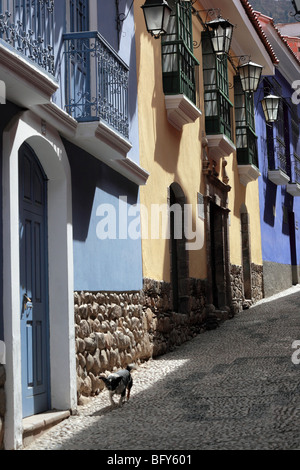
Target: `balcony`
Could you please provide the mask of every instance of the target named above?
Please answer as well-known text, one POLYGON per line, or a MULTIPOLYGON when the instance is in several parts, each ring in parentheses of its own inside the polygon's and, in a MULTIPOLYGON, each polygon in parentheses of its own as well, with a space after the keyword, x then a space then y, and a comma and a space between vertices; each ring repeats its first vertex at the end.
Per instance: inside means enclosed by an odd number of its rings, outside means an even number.
POLYGON ((33 0, 29 2, 25 0, 0 1, 0 58, 1 62, 0 79, 5 83, 7 99, 21 106, 30 107, 39 104, 45 104, 49 102, 51 97, 58 87, 54 74, 53 24, 54 18, 54 0, 33 0))
POLYGON ((97 157, 102 153, 104 161, 117 160, 126 156, 131 147, 129 140, 128 86, 129 82, 129 68, 99 33, 95 31, 64 34, 66 78, 66 102, 65 109, 78 123, 76 134, 78 144, 97 157))
POLYGON ((183 125, 194 122, 201 116, 201 112, 199 108, 199 93, 198 84, 199 82, 198 69, 199 64, 197 60, 182 41, 173 40, 173 41, 168 40, 162 44, 163 87, 164 91, 167 114, 169 122, 178 130, 182 130, 183 125))
POLYGON ((287 184, 287 192, 293 196, 295 197, 299 197, 300 195, 300 157, 296 154, 294 153, 291 157, 291 180, 289 184, 287 184))
POLYGON ((81 32, 64 34, 66 66, 67 87, 66 91, 67 97, 66 111, 79 122, 87 122, 103 120, 106 124, 126 138, 129 136, 128 101, 128 90, 129 68, 98 32, 81 32))
POLYGON ((204 97, 205 103, 205 125, 209 150, 210 148, 210 155, 215 161, 219 161, 221 158, 229 156, 237 149, 232 141, 231 120, 231 111, 232 105, 225 95, 220 90, 214 89, 213 90, 205 91, 204 97))
POLYGON ((269 163, 268 178, 276 185, 285 185, 289 183, 290 179, 288 175, 288 168, 286 154, 286 148, 284 142, 280 138, 276 137, 274 141, 273 150, 272 152, 269 151, 268 159, 269 163))
POLYGON ((257 136, 249 126, 240 126, 236 128, 237 151, 238 173, 239 171, 240 182, 245 186, 250 182, 257 180, 260 175, 260 172, 258 168, 257 138, 257 136))

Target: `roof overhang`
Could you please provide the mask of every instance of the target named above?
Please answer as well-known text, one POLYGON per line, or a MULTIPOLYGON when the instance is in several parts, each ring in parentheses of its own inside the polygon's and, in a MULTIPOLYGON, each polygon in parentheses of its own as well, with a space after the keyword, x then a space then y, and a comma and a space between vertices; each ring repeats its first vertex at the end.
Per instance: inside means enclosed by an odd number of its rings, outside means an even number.
POLYGON ((300 63, 294 54, 290 47, 286 42, 286 39, 282 35, 279 30, 274 24, 272 19, 262 14, 258 13, 257 12, 257 16, 263 30, 268 39, 272 44, 274 50, 279 60, 278 68, 280 72, 289 83, 293 83, 294 81, 299 80, 300 74, 300 63))
MULTIPOLYGON (((262 40, 254 25, 254 20, 249 18, 252 16, 248 13, 240 0, 222 0, 222 3, 218 0, 201 0, 201 4, 204 9, 220 8, 222 17, 229 20, 235 26, 231 48, 235 56, 250 55, 252 61, 263 66, 263 75, 275 75, 275 67, 274 58, 268 49, 266 42, 262 40)), ((197 10, 197 4, 193 5, 197 10)))

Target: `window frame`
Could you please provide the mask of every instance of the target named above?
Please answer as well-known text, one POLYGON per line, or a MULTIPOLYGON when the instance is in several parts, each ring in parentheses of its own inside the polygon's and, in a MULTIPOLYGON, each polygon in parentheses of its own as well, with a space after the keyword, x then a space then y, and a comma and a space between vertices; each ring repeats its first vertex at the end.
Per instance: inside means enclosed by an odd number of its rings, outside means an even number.
POLYGON ((232 142, 232 113, 233 105, 229 98, 228 62, 227 54, 217 55, 213 50, 209 34, 207 31, 202 31, 202 47, 203 69, 204 97, 206 132, 208 135, 215 134, 225 134, 232 142), (210 103, 216 103, 213 105, 210 103))
POLYGON ((258 160, 257 137, 255 130, 255 114, 254 93, 243 92, 241 81, 239 75, 234 77, 235 109, 235 132, 238 164, 242 165, 249 164, 254 164, 258 169, 258 160))
POLYGON ((199 61, 194 57, 193 46, 192 9, 191 4, 183 1, 172 1, 168 2, 173 9, 170 20, 167 34, 162 37, 161 49, 162 57, 163 88, 166 95, 184 94, 199 108, 200 103, 199 96, 199 80, 198 71, 199 61))
POLYGON ((70 32, 78 32, 89 31, 89 0, 70 0, 69 4, 70 12, 70 32))

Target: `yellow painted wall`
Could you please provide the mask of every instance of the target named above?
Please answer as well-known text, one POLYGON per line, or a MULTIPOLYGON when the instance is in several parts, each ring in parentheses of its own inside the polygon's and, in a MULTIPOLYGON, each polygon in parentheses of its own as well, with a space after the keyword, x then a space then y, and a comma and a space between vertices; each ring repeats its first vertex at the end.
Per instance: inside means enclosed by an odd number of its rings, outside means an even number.
MULTIPOLYGON (((167 204, 168 188, 174 182, 179 183, 186 197, 188 203, 193 205, 193 217, 196 218, 197 193, 205 194, 204 181, 202 174, 202 139, 205 126, 203 114, 195 123, 185 125, 182 132, 178 131, 168 122, 162 83, 161 48, 161 40, 152 38, 147 32, 141 7, 145 0, 134 1, 136 28, 137 68, 140 152, 140 163, 150 174, 147 185, 141 188, 141 204, 145 206, 144 216, 142 245, 144 277, 160 280, 170 281, 170 265, 169 242, 163 239, 156 240, 146 239, 147 215, 151 214, 151 204, 167 204)), ((227 158, 227 171, 232 189, 229 195, 229 208, 231 212, 230 239, 231 263, 241 265, 241 232, 239 212, 242 203, 246 204, 249 213, 252 226, 257 227, 257 233, 252 233, 251 244, 253 263, 262 264, 260 238, 258 190, 258 182, 250 183, 246 188, 240 184, 239 179, 235 154, 227 158)), ((206 248, 205 243, 201 250, 189 252, 190 277, 205 279, 207 275, 206 256, 206 248)), ((200 109, 203 110, 203 88, 201 46, 193 51, 200 64, 199 70, 200 80, 200 109)), ((199 41, 201 36, 201 24, 194 18, 194 40, 199 41)), ((228 67, 230 74, 229 82, 233 83, 232 67, 228 67)), ((230 98, 234 103, 233 89, 230 98)), ((149 227, 151 218, 149 215, 149 227)))

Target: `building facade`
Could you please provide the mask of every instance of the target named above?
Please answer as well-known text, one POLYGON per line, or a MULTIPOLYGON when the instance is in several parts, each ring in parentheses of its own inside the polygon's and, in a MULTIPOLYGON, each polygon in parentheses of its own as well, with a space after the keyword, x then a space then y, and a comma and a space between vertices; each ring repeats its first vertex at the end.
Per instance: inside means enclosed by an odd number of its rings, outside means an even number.
MULTIPOLYGON (((93 369, 94 373, 124 364, 128 358, 123 354, 109 356, 110 362, 101 366, 98 347, 87 350, 90 344, 86 339, 100 331, 98 313, 93 310, 93 322, 86 322, 90 302, 82 301, 86 292, 137 292, 142 288, 142 267, 140 239, 128 236, 125 220, 128 208, 138 203, 140 185, 145 184, 148 174, 139 166, 139 141, 137 116, 134 23, 129 1, 123 0, 116 2, 77 0, 63 2, 50 0, 30 2, 3 0, 0 4, 0 40, 2 99, 1 114, 1 217, 3 221, 1 235, 2 295, 0 322, 0 339, 6 345, 6 362, 1 368, 0 391, 0 446, 10 450, 22 446, 24 418, 50 410, 74 410, 83 389, 91 392, 93 383, 85 364, 93 353, 98 353, 98 361, 93 369), (74 294, 77 313, 74 317, 74 294)), ((108 296, 97 305, 106 319, 108 307, 117 307, 108 296)), ((115 308, 115 321, 120 314, 115 308)))
MULTIPOLYGON (((172 13, 167 34, 159 40, 150 40, 143 28, 141 1, 135 3, 137 30, 138 97, 140 122, 140 152, 141 164, 150 174, 147 185, 141 189, 141 202, 147 213, 146 225, 142 223, 143 234, 142 245, 144 276, 149 284, 167 286, 170 292, 169 315, 172 323, 172 311, 179 311, 187 324, 197 317, 197 321, 207 326, 212 318, 225 318, 242 309, 263 296, 262 258, 260 231, 258 179, 260 175, 257 158, 257 137, 255 133, 254 100, 241 91, 237 70, 241 57, 250 55, 252 61, 263 66, 263 74, 274 75, 277 59, 261 30, 248 2, 239 1, 209 2, 170 2, 172 13), (207 31, 207 23, 219 13, 236 25, 229 55, 215 55, 207 31), (151 237, 150 230, 157 222, 157 206, 170 209, 170 227, 159 226, 167 236, 151 237), (179 218, 186 206, 191 206, 191 226, 184 231, 179 218), (253 110, 247 113, 247 119, 242 119, 247 106, 253 110)), ((186 215, 185 220, 188 227, 189 220, 186 215)))
POLYGON ((293 48, 293 37, 290 46, 287 36, 283 36, 271 18, 257 12, 257 17, 279 60, 275 76, 265 78, 261 83, 260 88, 256 96, 257 104, 257 126, 259 130, 259 166, 262 176, 259 180, 262 248, 265 296, 268 296, 281 291, 299 282, 299 249, 300 245, 299 228, 299 149, 299 99, 298 95, 300 66, 300 62, 293 48), (269 94, 280 97, 278 117, 275 122, 266 123, 259 101, 269 94))
POLYGON ((142 8, 145 0, 115 0, 21 1, 3 0, 0 4, 0 51, 1 221, 2 303, 0 309, 0 340, 6 349, 5 364, 0 364, 0 448, 15 449, 22 447, 25 418, 51 410, 75 410, 78 404, 104 387, 99 374, 160 355, 203 331, 210 329, 268 294, 268 275, 276 262, 276 273, 285 265, 292 282, 297 282, 297 234, 298 146, 295 111, 289 102, 282 112, 291 134, 285 145, 287 155, 292 155, 286 168, 286 189, 270 180, 268 165, 266 147, 270 146, 270 160, 275 161, 273 141, 280 137, 278 125, 266 126, 260 101, 267 87, 279 82, 284 97, 291 92, 292 82, 286 74, 291 61, 298 74, 298 63, 275 48, 247 0, 168 0, 172 12, 166 34, 156 40, 146 31, 142 8), (215 53, 207 24, 221 15, 235 25, 229 52, 215 53), (261 84, 256 94, 244 92, 239 71, 247 56, 263 68, 261 84), (276 212, 276 223, 294 224, 294 233, 282 224, 282 232, 268 219, 276 212), (270 238, 286 248, 271 256, 270 238))

